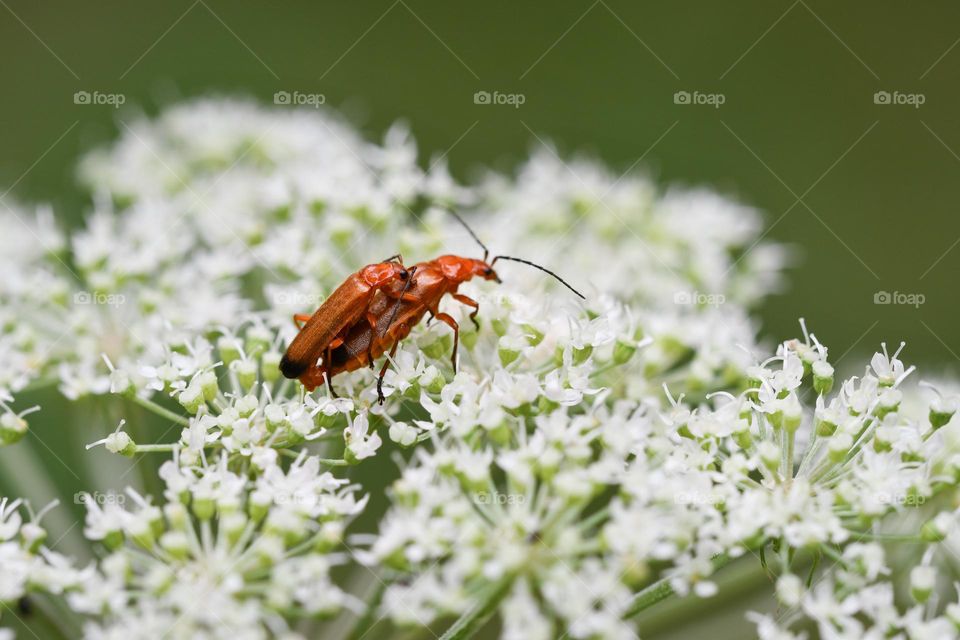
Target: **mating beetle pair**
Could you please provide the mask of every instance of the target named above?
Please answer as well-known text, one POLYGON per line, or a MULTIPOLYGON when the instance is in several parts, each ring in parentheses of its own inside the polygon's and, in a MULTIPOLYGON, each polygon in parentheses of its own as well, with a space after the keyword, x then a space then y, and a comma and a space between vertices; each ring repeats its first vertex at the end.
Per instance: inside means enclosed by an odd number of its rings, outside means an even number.
POLYGON ((383 403, 382 383, 390 362, 399 344, 427 314, 451 327, 454 332, 452 360, 456 371, 460 327, 452 316, 439 311, 440 300, 447 294, 473 309, 469 316, 477 327, 478 302, 457 292, 461 284, 476 277, 501 282, 493 266, 499 260, 508 260, 527 264, 548 273, 581 298, 581 294, 553 272, 526 260, 498 255, 488 262, 489 251, 460 217, 451 212, 483 249, 484 257, 480 260, 447 254, 406 268, 398 254, 382 262, 366 266, 351 276, 333 292, 312 316, 297 314, 293 319, 302 329, 290 344, 280 363, 280 370, 286 378, 298 378, 309 391, 325 381, 331 394, 335 396, 331 380, 337 374, 373 365, 375 359, 390 351, 380 371, 377 386, 379 403, 383 403))

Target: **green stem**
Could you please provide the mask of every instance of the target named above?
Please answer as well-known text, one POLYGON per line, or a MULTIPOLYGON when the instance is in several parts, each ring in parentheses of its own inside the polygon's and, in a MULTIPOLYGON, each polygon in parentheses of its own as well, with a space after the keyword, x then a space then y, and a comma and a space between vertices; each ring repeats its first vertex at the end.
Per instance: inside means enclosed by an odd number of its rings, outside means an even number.
POLYGON ((347 636, 347 640, 359 640, 367 635, 374 625, 378 622, 375 618, 378 609, 388 585, 386 581, 378 578, 376 587, 367 602, 367 607, 355 624, 347 636))
POLYGON ((510 574, 493 584, 485 593, 481 594, 474 605, 460 616, 448 630, 441 636, 440 640, 464 640, 470 638, 476 633, 483 628, 496 611, 501 601, 508 594, 516 576, 510 574))
MULTIPOLYGON (((653 583, 642 590, 635 595, 633 601, 624 615, 625 618, 630 618, 637 615, 646 609, 674 595, 675 591, 671 585, 669 578, 665 577, 653 583)), ((729 563, 732 559, 726 554, 719 554, 711 560, 714 570, 715 571, 729 563)))
POLYGON ((155 402, 149 399, 134 395, 131 399, 137 404, 152 412, 173 422, 185 426, 189 426, 189 421, 185 416, 180 415, 161 406, 155 402))
POLYGON ((908 542, 926 544, 927 541, 921 538, 919 534, 877 534, 864 532, 855 534, 858 540, 868 540, 882 542, 908 542))
POLYGON ((175 446, 172 444, 147 444, 143 445, 135 445, 135 449, 136 453, 168 452, 172 452, 175 446))

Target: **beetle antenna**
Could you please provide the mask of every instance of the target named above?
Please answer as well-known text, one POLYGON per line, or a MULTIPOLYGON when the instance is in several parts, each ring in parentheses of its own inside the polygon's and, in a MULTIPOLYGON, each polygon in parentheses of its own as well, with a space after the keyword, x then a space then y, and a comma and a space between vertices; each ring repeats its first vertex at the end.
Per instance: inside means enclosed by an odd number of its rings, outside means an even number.
POLYGON ((463 218, 450 208, 446 210, 461 224, 484 251, 484 255, 483 260, 486 261, 489 254, 489 250, 483 242, 479 238, 463 218))
POLYGON ((491 268, 497 260, 502 259, 522 263, 531 266, 552 276, 570 290, 582 299, 587 299, 563 279, 555 273, 546 268, 524 259, 502 255, 500 256, 496 256, 491 263, 491 268))

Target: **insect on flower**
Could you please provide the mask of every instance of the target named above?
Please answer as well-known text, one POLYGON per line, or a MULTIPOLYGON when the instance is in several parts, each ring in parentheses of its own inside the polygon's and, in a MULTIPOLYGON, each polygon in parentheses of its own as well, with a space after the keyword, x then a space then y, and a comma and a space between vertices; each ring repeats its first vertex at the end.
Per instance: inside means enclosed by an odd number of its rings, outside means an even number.
MULTIPOLYGON (((403 266, 401 255, 395 255, 380 263, 368 265, 353 274, 330 295, 313 315, 295 314, 294 321, 301 330, 288 347, 280 362, 279 368, 284 376, 291 379, 301 377, 322 358, 327 359, 331 351, 342 343, 341 334, 348 330, 367 313, 377 291, 388 289, 392 283, 409 280, 409 271, 403 266)), ((368 314, 367 322, 376 327, 376 318, 368 314)))
MULTIPOLYGON (((489 251, 463 219, 450 212, 484 250, 482 260, 447 254, 409 267, 409 278, 393 278, 380 288, 380 295, 372 295, 366 309, 350 313, 356 320, 351 324, 340 323, 343 329, 322 351, 324 361, 297 372, 302 383, 311 391, 325 380, 332 394, 331 378, 339 373, 373 366, 374 360, 389 351, 388 358, 379 372, 377 388, 379 403, 385 401, 382 389, 384 377, 399 344, 426 315, 448 325, 454 332, 452 363, 456 372, 459 340, 459 325, 453 317, 438 310, 443 297, 449 293, 456 301, 472 308, 469 318, 479 328, 476 318, 480 306, 476 301, 458 292, 459 285, 476 277, 502 282, 493 267, 498 260, 509 260, 532 266, 551 275, 582 299, 583 295, 552 271, 523 259, 501 255, 488 261, 489 251)), ((314 317, 327 313, 326 302, 314 317)))

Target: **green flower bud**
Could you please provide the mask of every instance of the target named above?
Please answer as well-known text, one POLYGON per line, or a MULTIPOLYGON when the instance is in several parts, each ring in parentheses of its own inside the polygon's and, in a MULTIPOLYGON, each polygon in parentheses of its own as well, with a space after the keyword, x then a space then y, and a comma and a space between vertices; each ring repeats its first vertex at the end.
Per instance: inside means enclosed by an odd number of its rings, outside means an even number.
POLYGON ((123 531, 115 530, 107 533, 102 540, 102 542, 107 549, 111 551, 114 551, 118 549, 123 545, 124 539, 123 531))
POLYGON ((196 415, 200 407, 204 403, 204 394, 202 389, 199 384, 192 383, 178 395, 178 401, 189 414, 196 415))
POLYGON ((828 445, 828 456, 831 461, 835 463, 841 462, 847 455, 854 443, 851 435, 845 432, 841 432, 834 435, 831 439, 828 445))
POLYGON ((237 339, 231 336, 221 336, 217 341, 217 348, 221 359, 225 365, 229 365, 241 357, 241 353, 237 339))
POLYGON ((615 344, 612 358, 614 363, 619 365, 628 362, 636 352, 637 348, 635 344, 628 343, 618 339, 615 344))
POLYGON ((248 519, 246 515, 241 512, 237 511, 221 517, 220 522, 220 526, 225 533, 228 541, 233 546, 240 538, 248 523, 248 519))
POLYGON ((272 500, 265 492, 259 491, 253 491, 250 495, 247 510, 250 517, 254 522, 261 522, 267 514, 272 504, 272 500))
POLYGON ((255 358, 270 349, 272 341, 272 335, 264 326, 255 325, 247 331, 245 345, 245 349, 247 353, 251 358, 255 358))
POLYGON ((893 428, 886 426, 880 426, 874 431, 873 444, 873 449, 879 453, 888 452, 893 451, 893 442, 896 437, 896 433, 893 428))
POLYGON ((587 345, 581 348, 577 348, 573 349, 573 365, 581 365, 589 359, 593 352, 593 348, 591 345, 587 345))
MULTIPOLYGON (((188 515, 184 502, 171 502, 164 505, 163 510, 165 517, 171 528, 178 529, 183 529, 187 522, 188 515)), ((181 497, 181 501, 189 498, 189 494, 185 492, 181 497)))
POLYGON ((527 344, 531 346, 536 346, 541 343, 545 336, 541 331, 531 325, 523 325, 523 331, 527 344))
POLYGON ((783 403, 783 416, 782 427, 789 433, 794 433, 800 425, 802 421, 802 408, 796 394, 791 394, 783 403))
POLYGON ((0 444, 9 445, 18 442, 24 438, 28 430, 28 422, 21 417, 11 412, 5 412, 0 418, 0 444))
POLYGON ((930 404, 929 417, 930 423, 934 430, 938 429, 948 424, 957 410, 957 402, 955 398, 937 398, 930 404))
POLYGON ((108 436, 105 440, 105 447, 109 452, 122 455, 128 457, 133 457, 136 453, 136 445, 132 439, 128 434, 122 431, 118 431, 108 436))
POLYGON ((953 522, 953 517, 950 513, 942 512, 932 519, 929 520, 922 525, 920 535, 923 540, 930 543, 939 542, 945 539, 949 533, 953 522))
POLYGON ((314 545, 314 551, 321 553, 326 553, 331 551, 342 543, 344 530, 343 524, 339 522, 327 522, 322 525, 320 532, 316 535, 314 545))
POLYGON ((825 395, 829 394, 833 387, 834 381, 834 369, 827 361, 817 360, 812 364, 813 382, 814 390, 820 395, 825 395))
POLYGON ((287 419, 285 412, 279 405, 271 404, 264 407, 264 415, 267 428, 272 432, 286 423, 287 419))
POLYGON ((129 533, 132 541, 145 549, 149 550, 153 548, 155 541, 153 533, 148 524, 143 523, 138 520, 132 525, 133 529, 129 533))
POLYGON ((423 389, 432 394, 439 394, 443 389, 446 384, 446 380, 438 368, 433 365, 429 365, 419 379, 419 383, 423 389))
POLYGON ((185 533, 181 531, 168 531, 161 536, 159 540, 160 547, 177 560, 184 560, 189 556, 190 550, 189 541, 185 533))
POLYGON ((22 542, 27 551, 32 554, 37 553, 47 538, 47 533, 42 527, 35 523, 31 522, 23 525, 20 530, 20 534, 22 542))
POLYGON ((282 356, 279 352, 273 351, 268 351, 261 357, 261 376, 264 381, 269 383, 274 382, 280 378, 280 372, 279 367, 282 356))
POLYGON ((932 566, 928 565, 919 565, 912 569, 910 575, 910 592, 915 601, 921 604, 925 603, 929 598, 932 593, 936 583, 936 572, 932 566))
POLYGON ((257 367, 254 361, 248 359, 236 360, 231 366, 237 375, 237 378, 241 386, 245 389, 251 389, 257 381, 257 367))
POLYGON ((779 468, 781 456, 781 452, 780 448, 770 441, 763 441, 758 446, 758 452, 761 463, 771 471, 775 471, 779 468))
POLYGON ((448 335, 444 335, 430 344, 423 347, 422 350, 427 357, 435 359, 439 359, 444 357, 451 352, 452 346, 452 338, 448 335))
POLYGON ((207 402, 213 401, 217 397, 219 390, 218 380, 216 374, 212 371, 205 371, 199 375, 196 381, 202 391, 204 400, 207 402))
POLYGON ((816 432, 819 437, 830 437, 836 432, 838 425, 826 419, 821 419, 816 422, 816 432))
POLYGON ((216 504, 214 500, 206 497, 198 498, 195 496, 191 505, 194 515, 201 520, 209 520, 214 516, 216 509, 216 504))
POLYGON ((498 355, 502 366, 506 367, 517 359, 521 354, 521 352, 516 350, 511 349, 500 346, 498 349, 498 355))
POLYGON ((130 378, 126 371, 115 369, 110 373, 110 388, 112 393, 128 398, 132 398, 136 395, 137 389, 133 382, 130 378))
POLYGON ((259 400, 256 396, 248 394, 237 400, 235 404, 235 409, 241 418, 249 418, 259 406, 259 400))
POLYGON ((466 349, 471 350, 474 348, 478 340, 479 336, 478 332, 474 330, 471 322, 467 331, 461 331, 460 338, 461 343, 466 349))

